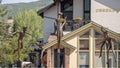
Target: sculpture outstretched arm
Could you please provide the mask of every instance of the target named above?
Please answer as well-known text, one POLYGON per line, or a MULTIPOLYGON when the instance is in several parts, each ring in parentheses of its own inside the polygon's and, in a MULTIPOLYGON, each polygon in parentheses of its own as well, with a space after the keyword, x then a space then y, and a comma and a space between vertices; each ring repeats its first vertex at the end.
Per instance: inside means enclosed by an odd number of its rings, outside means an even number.
POLYGON ((14 32, 9 35, 12 36, 13 36, 17 34, 18 33, 20 32, 14 32))
POLYGON ((65 18, 64 24, 63 22, 62 27, 64 26, 66 22, 67 16, 65 18))
POLYGON ((30 35, 31 37, 32 35, 30 33, 26 32, 26 34, 30 35))
POLYGON ((57 20, 54 21, 54 26, 57 27, 57 20))

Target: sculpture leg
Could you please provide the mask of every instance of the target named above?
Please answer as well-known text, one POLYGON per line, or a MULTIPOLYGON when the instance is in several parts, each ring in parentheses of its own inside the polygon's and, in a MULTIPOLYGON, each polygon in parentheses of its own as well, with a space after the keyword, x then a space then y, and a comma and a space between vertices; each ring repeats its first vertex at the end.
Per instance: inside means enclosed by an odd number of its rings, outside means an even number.
POLYGON ((21 41, 20 49, 24 48, 23 47, 23 42, 21 41))
POLYGON ((112 49, 113 57, 114 55, 115 62, 117 62, 117 61, 114 49, 113 50, 113 45, 111 44, 110 43, 111 48, 109 49, 112 49))
POLYGON ((109 49, 107 49, 107 68, 109 68, 109 49))
POLYGON ((17 67, 21 67, 20 55, 20 41, 18 41, 18 56, 17 67))
POLYGON ((105 43, 105 39, 102 43, 100 50, 100 54, 99 59, 102 55, 102 49, 105 43))
POLYGON ((20 45, 21 43, 19 39, 18 44, 18 60, 20 60, 20 45))

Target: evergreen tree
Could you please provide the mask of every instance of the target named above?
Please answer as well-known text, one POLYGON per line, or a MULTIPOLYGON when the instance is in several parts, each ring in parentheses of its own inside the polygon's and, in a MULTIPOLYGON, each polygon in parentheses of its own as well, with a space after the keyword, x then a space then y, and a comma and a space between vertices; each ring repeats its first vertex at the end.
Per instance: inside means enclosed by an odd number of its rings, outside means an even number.
MULTIPOLYGON (((22 61, 26 58, 28 57, 28 53, 32 52, 30 51, 33 50, 32 46, 33 46, 37 39, 41 38, 43 35, 43 23, 42 18, 37 15, 36 11, 32 10, 28 10, 30 11, 26 11, 22 13, 18 13, 14 18, 14 26, 13 30, 14 28, 13 32, 18 32, 22 31, 22 27, 25 26, 27 26, 28 33, 32 35, 31 36, 29 35, 25 35, 25 37, 23 41, 23 49, 21 49, 21 55, 20 60, 22 60, 22 61)), ((0 17, 1 17, 0 28, 0 63, 2 66, 6 66, 4 65, 8 64, 10 65, 14 63, 14 61, 18 59, 18 52, 14 52, 14 49, 15 51, 18 47, 17 41, 18 39, 18 34, 14 35, 16 36, 9 37, 8 34, 7 30, 8 24, 4 23, 3 24, 3 20, 5 22, 3 19, 4 17, 3 13, 0 17)), ((2 12, 1 10, 0 14, 2 12)))
MULTIPOLYGON (((24 52, 25 54, 25 49, 28 50, 26 49, 33 48, 34 44, 36 41, 38 39, 42 37, 43 37, 43 21, 41 17, 37 15, 36 11, 34 10, 28 10, 30 11, 26 11, 18 13, 14 18, 14 29, 13 27, 14 31, 12 32, 18 32, 22 31, 23 26, 24 27, 27 27, 27 33, 31 34, 30 35, 26 34, 23 40, 23 49, 21 50, 23 54, 24 52)), ((17 33, 15 37, 18 37, 18 35, 17 33)))
POLYGON ((34 10, 28 10, 30 11, 26 11, 22 13, 21 12, 17 14, 14 18, 15 22, 14 20, 14 32, 18 32, 21 31, 24 26, 28 27, 27 28, 27 32, 30 34, 32 35, 30 36, 31 35, 26 35, 25 40, 24 38, 24 42, 26 42, 28 46, 29 44, 29 46, 34 44, 36 40, 42 37, 43 37, 43 21, 41 17, 37 15, 36 11, 34 10))
POLYGON ((8 26, 6 22, 7 22, 6 17, 5 17, 7 14, 7 7, 2 7, 4 8, 0 8, 0 63, 3 67, 5 65, 7 61, 6 62, 5 54, 6 56, 5 52, 2 51, 5 51, 7 43, 6 41, 8 40, 5 38, 7 35, 7 26, 8 26))

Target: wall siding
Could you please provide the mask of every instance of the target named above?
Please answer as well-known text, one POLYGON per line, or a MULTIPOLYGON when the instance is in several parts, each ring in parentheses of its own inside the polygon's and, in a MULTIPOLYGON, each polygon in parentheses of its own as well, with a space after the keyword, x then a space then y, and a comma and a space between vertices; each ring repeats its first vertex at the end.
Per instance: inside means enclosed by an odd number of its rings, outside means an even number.
POLYGON ((108 28, 118 33, 120 33, 120 28, 119 30, 120 25, 119 21, 120 23, 120 6, 119 8, 120 4, 119 5, 120 1, 120 0, 91 0, 91 20, 101 25, 103 25, 103 26, 108 28))
POLYGON ((73 18, 79 17, 83 18, 83 0, 73 0, 73 5, 74 3, 73 8, 73 18))
MULTIPOLYGON (((48 39, 50 34, 54 32, 54 19, 52 19, 44 18, 44 42, 47 42, 48 39)), ((51 8, 45 12, 44 11, 44 16, 55 18, 57 18, 57 6, 55 6, 51 8)))

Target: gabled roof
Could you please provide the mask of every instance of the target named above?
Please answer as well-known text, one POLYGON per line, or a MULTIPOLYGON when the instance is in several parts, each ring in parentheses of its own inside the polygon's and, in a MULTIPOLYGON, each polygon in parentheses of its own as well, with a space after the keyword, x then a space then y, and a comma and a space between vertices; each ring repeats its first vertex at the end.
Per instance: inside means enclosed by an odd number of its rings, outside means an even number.
MULTIPOLYGON (((65 0, 57 0, 53 0, 53 2, 45 7, 44 7, 36 12, 38 13, 36 14, 40 15, 47 10, 52 7, 56 5, 57 2, 62 2, 65 0)), ((66 0, 65 1, 69 2, 72 0, 66 0)))
MULTIPOLYGON (((69 33, 62 37, 62 40, 64 40, 72 36, 76 36, 74 35, 77 34, 84 30, 88 29, 89 28, 93 27, 93 29, 95 29, 96 31, 96 29, 101 32, 101 27, 103 27, 103 26, 96 23, 92 21, 91 22, 81 27, 80 28, 73 31, 69 33)), ((105 27, 104 27, 109 33, 111 36, 116 38, 120 40, 120 34, 117 33, 105 27)))
MULTIPOLYGON (((70 37, 73 37, 76 36, 78 34, 83 31, 87 29, 92 28, 96 30, 96 29, 101 32, 101 27, 104 27, 94 22, 91 22, 79 28, 80 29, 75 30, 65 35, 62 37, 62 42, 61 43, 63 46, 70 48, 70 49, 75 49, 75 47, 65 42, 66 39, 70 38, 70 37)), ((120 35, 117 33, 106 28, 106 29, 109 32, 110 36, 114 37, 116 39, 120 41, 120 35)), ((54 45, 57 44, 57 39, 51 42, 47 43, 45 46, 43 46, 44 49, 46 49, 54 45)), ((105 28, 105 27, 104 28, 105 28)))
MULTIPOLYGON (((73 46, 65 42, 66 41, 61 41, 61 45, 63 45, 63 46, 68 48, 72 50, 76 49, 77 48, 73 46)), ((57 44, 57 39, 53 41, 48 43, 44 46, 43 45, 43 49, 46 49, 56 44, 57 44)))
POLYGON ((55 3, 52 3, 47 6, 37 11, 38 16, 39 15, 47 10, 52 7, 55 6, 55 3))

